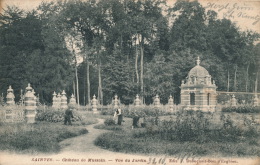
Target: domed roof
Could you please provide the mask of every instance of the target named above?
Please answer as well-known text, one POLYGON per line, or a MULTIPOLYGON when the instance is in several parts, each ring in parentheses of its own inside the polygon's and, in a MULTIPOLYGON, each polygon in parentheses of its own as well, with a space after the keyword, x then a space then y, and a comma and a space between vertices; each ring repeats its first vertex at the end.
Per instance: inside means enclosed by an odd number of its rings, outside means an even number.
POLYGON ((199 56, 197 60, 197 65, 191 69, 189 73, 188 72, 188 77, 199 77, 197 78, 201 77, 200 78, 204 77, 209 76, 209 72, 203 67, 199 65, 200 63, 200 61, 199 56))

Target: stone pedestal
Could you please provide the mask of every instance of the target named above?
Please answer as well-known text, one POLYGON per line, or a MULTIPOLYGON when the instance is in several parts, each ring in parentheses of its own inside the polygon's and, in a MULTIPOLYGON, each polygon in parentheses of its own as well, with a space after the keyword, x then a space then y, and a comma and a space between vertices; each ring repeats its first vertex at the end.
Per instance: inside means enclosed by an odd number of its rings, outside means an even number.
POLYGON ((57 95, 55 91, 54 90, 52 101, 52 106, 53 108, 57 108, 57 95))
POLYGON ((75 106, 77 105, 76 100, 74 95, 72 93, 70 100, 70 105, 75 106))
POLYGON ((61 104, 60 105, 61 109, 67 109, 68 107, 67 103, 67 99, 65 91, 63 90, 62 94, 61 95, 61 103, 60 101, 61 104))
POLYGON ((119 107, 120 103, 120 102, 117 95, 115 95, 114 100, 111 102, 113 102, 113 106, 115 109, 119 107))
POLYGON ((35 96, 34 96, 32 87, 31 87, 29 83, 27 88, 26 86, 25 102, 24 100, 25 104, 25 121, 28 123, 35 123, 36 109, 35 96))
POLYGON ((7 93, 6 100, 7 106, 15 105, 15 100, 14 102, 15 97, 13 93, 13 90, 11 86, 10 85, 8 91, 7 89, 7 93))
POLYGON ((231 102, 231 106, 235 107, 237 105, 237 101, 234 94, 232 96, 231 102))
POLYGON ((5 109, 5 122, 13 122, 13 116, 14 112, 15 108, 14 110, 15 103, 14 99, 15 97, 13 93, 13 90, 11 86, 10 85, 8 90, 7 88, 7 92, 6 101, 7 107, 5 109))
POLYGON ((155 108, 159 108, 160 106, 160 99, 158 95, 156 95, 154 100, 154 104, 153 102, 155 108))
POLYGON ((95 95, 94 94, 92 101, 91 99, 91 104, 93 113, 98 113, 97 108, 97 100, 95 95))
POLYGON ((137 107, 141 105, 141 100, 139 99, 139 95, 137 93, 136 98, 134 101, 134 105, 137 107))
POLYGON ((57 95, 56 101, 56 105, 59 110, 61 107, 61 94, 59 92, 57 95))
POLYGON ((170 95, 168 102, 169 111, 172 112, 173 111, 174 103, 173 97, 170 95))
POLYGON ((254 95, 253 106, 259 106, 259 100, 257 94, 254 95))

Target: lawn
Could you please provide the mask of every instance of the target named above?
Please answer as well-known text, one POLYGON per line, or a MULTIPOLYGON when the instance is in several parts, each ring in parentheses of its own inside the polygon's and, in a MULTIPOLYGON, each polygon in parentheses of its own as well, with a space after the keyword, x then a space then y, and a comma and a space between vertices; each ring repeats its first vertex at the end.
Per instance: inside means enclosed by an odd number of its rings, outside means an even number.
POLYGON ((0 122, 1 127, 0 132, 0 150, 9 151, 19 152, 24 153, 40 153, 38 152, 46 153, 59 152, 61 148, 60 148, 59 144, 62 140, 73 137, 88 133, 85 127, 85 125, 93 124, 98 122, 97 115, 87 111, 73 111, 74 117, 72 120, 72 126, 63 125, 64 117, 64 111, 58 110, 54 110, 50 108, 43 110, 38 110, 35 124, 26 124, 25 122, 17 123, 8 123, 0 122))
POLYGON ((85 134, 88 132, 83 126, 67 126, 60 123, 40 122, 35 123, 37 124, 15 123, 1 123, 0 140, 0 150, 4 150, 26 153, 50 152, 49 153, 55 152, 59 152, 60 150, 59 142, 65 139, 85 134))
POLYGON ((205 156, 238 157, 253 157, 260 156, 260 150, 259 125, 256 121, 260 120, 253 114, 224 113, 206 114, 200 115, 196 113, 192 115, 186 114, 166 116, 159 117, 159 121, 158 125, 148 121, 146 128, 137 128, 133 129, 131 128, 132 122, 132 118, 124 118, 125 121, 122 126, 107 125, 99 126, 97 127, 115 131, 103 134, 96 139, 95 144, 101 147, 112 151, 128 153, 138 153, 163 154, 179 157, 190 156, 198 156, 196 157, 205 156))

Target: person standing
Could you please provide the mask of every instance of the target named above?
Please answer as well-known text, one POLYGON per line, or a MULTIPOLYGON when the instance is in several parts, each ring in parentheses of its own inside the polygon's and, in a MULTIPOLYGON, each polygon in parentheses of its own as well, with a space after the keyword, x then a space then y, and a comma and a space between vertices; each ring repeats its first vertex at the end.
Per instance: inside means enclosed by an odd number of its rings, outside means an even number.
POLYGON ((138 115, 136 111, 137 110, 134 110, 133 115, 133 119, 132 130, 134 128, 138 128, 138 125, 140 117, 138 115))
POLYGON ((120 107, 116 109, 114 116, 115 118, 117 116, 118 119, 117 122, 118 125, 121 125, 123 118, 122 111, 120 107))
POLYGON ((72 111, 71 107, 70 109, 69 107, 65 112, 64 121, 64 125, 67 125, 67 121, 69 125, 72 125, 71 120, 71 118, 74 118, 72 111))

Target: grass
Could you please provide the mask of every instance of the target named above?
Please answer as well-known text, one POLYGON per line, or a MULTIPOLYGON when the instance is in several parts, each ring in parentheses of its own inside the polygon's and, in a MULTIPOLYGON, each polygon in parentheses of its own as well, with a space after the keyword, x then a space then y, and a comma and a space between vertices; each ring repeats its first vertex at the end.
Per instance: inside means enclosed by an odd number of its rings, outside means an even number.
POLYGON ((246 141, 242 143, 226 142, 215 142, 201 143, 201 144, 194 142, 170 142, 166 140, 163 140, 155 136, 137 138, 130 134, 128 134, 124 131, 117 131, 115 132, 102 134, 99 138, 96 139, 95 144, 103 148, 111 150, 111 151, 128 153, 157 154, 162 155, 160 154, 173 155, 178 157, 182 157, 186 155, 193 156, 214 156, 218 155, 222 157, 253 156, 259 156, 260 152, 259 151, 259 145, 253 145, 246 141))
POLYGON ((94 126, 94 128, 99 129, 112 130, 117 131, 122 130, 122 126, 116 124, 112 117, 107 117, 104 122, 104 124, 101 124, 94 126))
POLYGON ((116 130, 116 131, 105 133, 100 136, 95 140, 95 144, 101 147, 112 151, 130 153, 143 153, 173 155, 177 157, 192 156, 210 156, 233 157, 251 157, 260 156, 259 123, 255 122, 254 120, 260 121, 257 119, 252 119, 252 114, 242 114, 217 113, 213 114, 204 114, 204 117, 200 117, 196 118, 196 114, 192 117, 188 115, 181 116, 173 115, 170 117, 160 117, 159 125, 148 123, 146 128, 131 129, 132 119, 130 118, 123 118, 126 122, 122 125, 120 130, 116 129, 112 126, 97 126, 100 128, 112 130, 116 130), (176 125, 177 121, 180 124, 176 125), (168 123, 171 121, 172 119, 172 123, 168 123), (165 125, 166 122, 169 125, 165 125))
POLYGON ((2 123, 1 126, 2 128, 0 132, 0 150, 5 150, 26 153, 35 153, 42 152, 46 153, 51 152, 49 153, 61 151, 60 150, 59 142, 65 139, 81 135, 87 133, 87 131, 84 127, 74 126, 66 126, 59 123, 39 122, 35 124, 15 123, 2 123))
POLYGON ((98 121, 97 119, 98 115, 92 113, 87 111, 75 110, 72 114, 76 117, 72 121, 72 126, 67 126, 63 125, 64 119, 64 110, 56 110, 50 107, 46 107, 44 108, 38 109, 38 113, 36 119, 36 124, 16 123, 8 123, 0 122, 1 129, 0 130, 0 150, 5 150, 17 152, 28 153, 32 153, 45 152, 43 153, 59 152, 60 150, 59 142, 65 139, 88 133, 84 126, 97 123, 98 121))
POLYGON ((122 130, 122 127, 118 125, 113 125, 109 126, 102 124, 100 124, 93 127, 96 129, 102 129, 109 130, 118 131, 122 130))
POLYGON ((97 119, 99 115, 95 114, 91 113, 93 112, 85 111, 75 111, 75 113, 77 113, 80 117, 81 115, 81 121, 77 122, 83 125, 89 125, 97 123, 98 121, 97 119))

